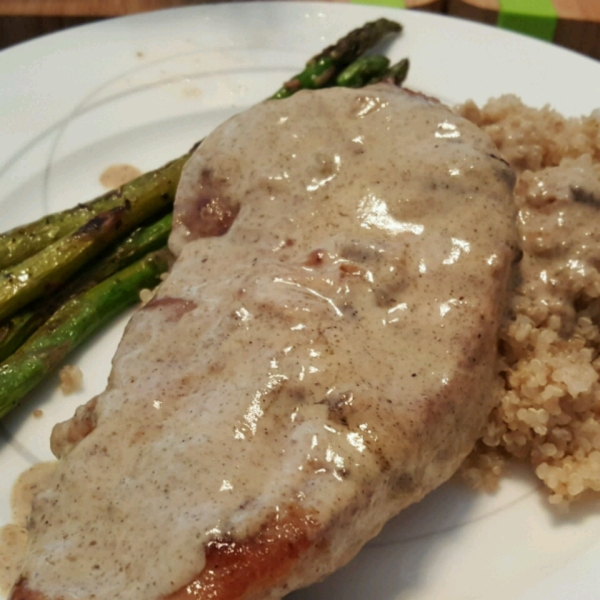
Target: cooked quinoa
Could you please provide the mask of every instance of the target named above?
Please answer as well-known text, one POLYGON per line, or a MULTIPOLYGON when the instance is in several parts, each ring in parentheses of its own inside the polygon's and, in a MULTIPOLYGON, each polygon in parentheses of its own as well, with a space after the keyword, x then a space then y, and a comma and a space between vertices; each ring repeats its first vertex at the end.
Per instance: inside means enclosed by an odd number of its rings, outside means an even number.
POLYGON ((515 197, 519 213, 518 224, 523 253, 517 287, 510 309, 510 319, 501 333, 501 371, 506 385, 498 407, 492 413, 476 449, 463 465, 462 473, 474 486, 489 489, 496 485, 506 457, 513 457, 530 462, 550 492, 549 501, 554 504, 567 504, 587 490, 600 491, 600 110, 585 118, 565 118, 550 108, 534 109, 526 106, 514 95, 491 100, 480 110, 472 101, 457 108, 458 112, 490 133, 501 154, 518 172, 515 197))

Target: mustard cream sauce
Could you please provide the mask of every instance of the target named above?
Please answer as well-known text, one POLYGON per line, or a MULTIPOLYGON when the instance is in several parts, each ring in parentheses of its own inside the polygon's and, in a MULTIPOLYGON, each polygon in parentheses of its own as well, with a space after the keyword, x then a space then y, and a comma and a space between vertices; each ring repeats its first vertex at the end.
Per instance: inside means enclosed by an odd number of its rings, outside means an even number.
POLYGON ((561 318, 560 331, 567 338, 575 329, 577 316, 576 305, 578 298, 588 299, 600 297, 600 289, 597 282, 598 262, 597 258, 600 254, 600 231, 598 227, 598 216, 600 208, 600 167, 593 165, 590 156, 585 155, 579 158, 563 160, 560 166, 547 168, 536 172, 525 172, 520 178, 516 193, 516 201, 519 209, 518 220, 524 254, 521 268, 523 281, 519 295, 515 299, 517 311, 527 313, 539 327, 551 315, 561 318))
POLYGON ((188 585, 204 567, 204 546, 210 539, 235 540, 254 535, 266 520, 297 505, 334 535, 327 564, 315 565, 316 578, 347 559, 394 514, 448 478, 470 450, 494 402, 496 339, 515 242, 512 174, 483 133, 436 102, 380 85, 364 90, 333 90, 298 94, 288 100, 266 102, 226 122, 202 143, 184 170, 177 198, 171 246, 179 258, 155 298, 132 318, 114 361, 108 389, 54 434, 53 446, 62 456, 51 486, 37 495, 30 524, 31 541, 23 574, 29 588, 53 597, 151 600, 188 585))
POLYGON ((35 495, 47 486, 49 479, 58 464, 54 461, 36 464, 22 474, 15 483, 11 495, 12 522, 0 528, 0 592, 7 593, 19 577, 24 560, 27 546, 27 523, 31 510, 32 502, 35 495))
POLYGON ((27 531, 25 526, 12 523, 0 527, 0 593, 7 594, 18 578, 21 572, 27 546, 27 531))

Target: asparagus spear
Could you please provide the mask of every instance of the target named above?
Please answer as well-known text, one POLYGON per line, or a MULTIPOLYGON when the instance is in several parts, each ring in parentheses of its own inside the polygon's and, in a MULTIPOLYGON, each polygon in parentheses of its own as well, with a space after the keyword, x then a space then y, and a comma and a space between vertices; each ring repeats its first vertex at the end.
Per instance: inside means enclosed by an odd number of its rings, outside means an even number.
POLYGON ((387 35, 393 33, 399 33, 403 27, 398 23, 382 18, 354 30, 309 60, 302 72, 293 77, 280 88, 272 97, 277 99, 289 97, 301 89, 314 89, 326 87, 335 83, 337 75, 387 35))
POLYGON ((387 73, 390 62, 388 58, 380 55, 370 55, 358 59, 352 63, 341 72, 336 79, 336 85, 343 87, 362 87, 373 80, 384 76, 387 73))
POLYGON ((129 199, 136 198, 149 198, 158 195, 174 193, 173 182, 177 182, 183 165, 189 156, 188 153, 158 169, 145 174, 117 189, 86 203, 64 211, 46 216, 35 222, 19 227, 0 235, 0 269, 5 269, 22 261, 35 254, 62 237, 71 233, 95 216, 101 213, 121 205, 129 199))
POLYGON ((4 324, 0 329, 0 361, 4 360, 19 348, 26 340, 43 322, 46 317, 42 317, 42 310, 36 311, 27 310, 14 316, 11 320, 4 324), (33 315, 41 315, 37 319, 33 315))
POLYGON ((16 406, 22 397, 58 366, 69 353, 112 318, 126 308, 139 300, 139 291, 144 288, 151 288, 158 284, 161 274, 168 269, 169 255, 166 249, 152 253, 82 294, 71 299, 60 309, 14 354, 0 366, 0 419, 16 406))
MULTIPOLYGON (((123 204, 98 215, 73 233, 55 242, 37 254, 27 259, 18 265, 0 272, 0 321, 6 319, 28 303, 53 291, 67 280, 90 259, 111 243, 129 232, 144 221, 167 209, 172 203, 180 172, 169 171, 169 177, 160 176, 161 185, 153 186, 153 194, 143 194, 126 198, 123 204)), ((184 159, 179 159, 182 165, 184 159)))
POLYGON ((380 75, 376 75, 367 83, 370 84, 385 80, 392 81, 396 86, 401 86, 407 77, 410 66, 410 62, 408 58, 405 58, 390 67, 380 75))
POLYGON ((78 277, 63 291, 62 295, 78 293, 95 285, 147 254, 161 248, 166 245, 172 226, 173 214, 169 213, 154 223, 136 230, 128 237, 113 248, 97 263, 78 277))
POLYGON ((0 327, 0 362, 4 360, 19 348, 36 329, 42 325, 51 314, 73 295, 80 294, 150 252, 158 249, 166 244, 172 223, 172 214, 168 214, 154 224, 138 229, 122 242, 115 247, 90 269, 83 272, 64 288, 60 290, 48 298, 41 300, 35 305, 22 310, 9 321, 0 327))

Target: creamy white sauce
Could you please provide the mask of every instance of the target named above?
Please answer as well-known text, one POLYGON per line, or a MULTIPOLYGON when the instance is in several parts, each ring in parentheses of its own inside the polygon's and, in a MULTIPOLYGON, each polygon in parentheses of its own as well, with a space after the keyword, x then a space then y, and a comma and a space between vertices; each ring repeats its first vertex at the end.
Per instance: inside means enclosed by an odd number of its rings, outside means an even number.
POLYGON ((0 593, 7 594, 16 582, 21 572, 24 560, 28 539, 26 527, 10 523, 0 528, 0 593))
POLYGON ((21 474, 15 483, 11 495, 12 522, 0 528, 0 592, 7 594, 20 575, 24 560, 27 547, 27 522, 31 511, 31 507, 34 496, 47 486, 49 479, 55 471, 57 465, 56 461, 37 464, 21 474))
POLYGON ((50 488, 37 495, 30 525, 32 537, 23 573, 29 587, 51 597, 151 600, 180 589, 203 570, 205 544, 213 538, 242 539, 256 534, 266 520, 295 506, 312 515, 332 539, 326 559, 305 577, 318 577, 347 560, 389 517, 448 478, 471 447, 494 401, 496 338, 515 241, 511 171, 495 157, 492 144, 477 128, 435 103, 382 85, 366 90, 331 90, 265 103, 225 123, 203 143, 186 167, 178 194, 171 247, 180 257, 155 299, 133 317, 115 359, 108 389, 69 426, 57 429, 54 446, 66 452, 50 488), (238 214, 225 236, 197 239, 198 234, 221 233, 238 214))
POLYGON ((537 172, 526 172, 520 177, 515 199, 519 209, 518 222, 524 253, 521 270, 523 282, 516 300, 516 309, 530 316, 539 327, 551 314, 561 319, 560 331, 565 338, 572 334, 575 328, 577 315, 576 304, 578 298, 589 300, 600 296, 600 289, 597 282, 598 260, 600 253, 600 230, 598 226, 600 210, 600 168, 592 164, 589 155, 575 160, 565 159, 560 166, 548 168, 537 172))

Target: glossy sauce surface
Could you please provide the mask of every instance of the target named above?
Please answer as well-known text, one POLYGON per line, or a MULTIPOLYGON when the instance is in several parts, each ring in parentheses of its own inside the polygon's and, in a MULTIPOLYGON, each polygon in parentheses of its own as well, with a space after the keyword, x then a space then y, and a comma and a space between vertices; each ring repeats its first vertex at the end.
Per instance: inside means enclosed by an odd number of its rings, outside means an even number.
POLYGON ((516 199, 519 210, 518 223, 525 255, 522 266, 523 283, 517 300, 516 311, 522 310, 538 324, 544 321, 553 314, 561 318, 560 333, 565 338, 573 334, 576 326, 578 304, 600 296, 600 289, 597 282, 598 260, 600 253, 600 233, 598 216, 600 208, 600 167, 592 164, 588 155, 577 159, 564 159, 560 166, 522 174, 516 192, 516 199))
MULTIPOLYGON (((309 545, 328 535, 327 558, 302 580, 318 578, 348 559, 394 514, 448 478, 471 447, 494 401, 496 341, 515 244, 512 171, 494 155, 492 143, 475 127, 436 102, 380 84, 367 90, 330 90, 264 103, 225 123, 203 142, 184 170, 177 198, 171 247, 180 256, 156 297, 133 317, 114 361, 108 389, 71 422, 56 429, 52 446, 64 456, 51 486, 37 497, 31 523, 31 544, 23 575, 28 587, 50 597, 151 599, 170 594, 193 582, 204 568, 207 545, 259 538, 266 523, 295 514, 310 515, 309 545)), ((263 592, 263 598, 276 598, 299 582, 263 592)))

